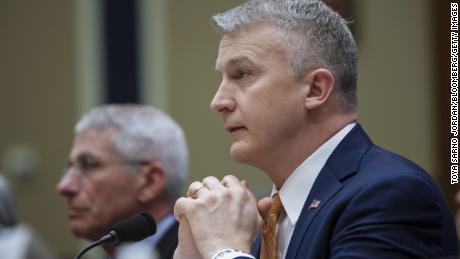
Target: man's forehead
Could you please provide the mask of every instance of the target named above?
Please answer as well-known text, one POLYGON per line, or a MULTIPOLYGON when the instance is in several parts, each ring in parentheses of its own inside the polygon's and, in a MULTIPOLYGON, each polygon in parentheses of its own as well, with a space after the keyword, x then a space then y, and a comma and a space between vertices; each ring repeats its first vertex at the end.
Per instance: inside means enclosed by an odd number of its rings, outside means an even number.
POLYGON ((93 128, 82 131, 81 133, 75 136, 71 152, 71 157, 75 157, 83 155, 93 155, 108 153, 112 153, 112 142, 113 138, 117 133, 117 129, 113 127, 107 127, 105 128, 93 128))
POLYGON ((231 33, 225 33, 222 38, 219 45, 218 55, 215 68, 218 72, 223 66, 230 66, 245 62, 257 63, 257 58, 266 57, 269 55, 285 54, 285 50, 282 46, 281 41, 281 33, 277 28, 272 25, 265 25, 263 24, 258 26, 251 26, 252 29, 239 30, 231 33))
POLYGON ((116 126, 112 125, 107 125, 105 126, 97 126, 88 128, 78 133, 75 138, 98 138, 109 139, 113 138, 116 134, 118 134, 119 130, 116 126))

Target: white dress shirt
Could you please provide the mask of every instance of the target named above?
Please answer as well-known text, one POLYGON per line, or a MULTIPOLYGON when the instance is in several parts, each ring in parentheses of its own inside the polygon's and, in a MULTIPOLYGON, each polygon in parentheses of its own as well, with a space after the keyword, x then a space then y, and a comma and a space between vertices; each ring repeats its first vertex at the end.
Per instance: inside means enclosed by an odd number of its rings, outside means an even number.
POLYGON ((357 123, 351 123, 346 126, 327 141, 321 146, 294 170, 283 185, 279 191, 276 187, 277 186, 273 185, 272 194, 272 198, 275 193, 279 193, 284 209, 286 213, 286 217, 282 218, 277 224, 277 244, 278 258, 285 258, 290 240, 297 221, 312 187, 318 175, 329 157, 338 145, 357 123))

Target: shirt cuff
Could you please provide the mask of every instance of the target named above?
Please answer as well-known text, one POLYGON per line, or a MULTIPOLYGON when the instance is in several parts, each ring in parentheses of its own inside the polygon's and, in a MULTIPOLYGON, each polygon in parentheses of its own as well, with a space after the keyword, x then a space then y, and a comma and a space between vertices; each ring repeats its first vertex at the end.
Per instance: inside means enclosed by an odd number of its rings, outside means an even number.
POLYGON ((247 252, 242 251, 234 249, 229 249, 231 248, 227 249, 224 249, 220 250, 213 255, 212 259, 232 259, 240 257, 255 259, 256 258, 247 252))

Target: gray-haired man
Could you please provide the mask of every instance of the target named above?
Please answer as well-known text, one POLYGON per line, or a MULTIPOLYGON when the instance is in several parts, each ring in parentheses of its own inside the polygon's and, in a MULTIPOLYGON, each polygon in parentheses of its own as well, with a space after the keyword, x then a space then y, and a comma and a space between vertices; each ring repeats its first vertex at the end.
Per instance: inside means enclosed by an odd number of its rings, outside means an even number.
MULTIPOLYGON (((83 116, 75 128, 75 138, 69 157, 68 167, 57 187, 58 193, 68 199, 68 215, 72 232, 77 236, 92 240, 96 240, 103 236, 115 222, 143 211, 149 212, 157 220, 157 233, 153 236, 135 244, 138 250, 147 247, 153 253, 154 246, 161 258, 171 258, 177 243, 177 232, 178 226, 172 214, 174 203, 180 194, 187 175, 188 161, 188 152, 184 134, 180 126, 168 115, 152 107, 141 105, 104 105, 93 109, 83 116)), ((118 253, 113 245, 103 247, 109 255, 113 256, 118 253)))

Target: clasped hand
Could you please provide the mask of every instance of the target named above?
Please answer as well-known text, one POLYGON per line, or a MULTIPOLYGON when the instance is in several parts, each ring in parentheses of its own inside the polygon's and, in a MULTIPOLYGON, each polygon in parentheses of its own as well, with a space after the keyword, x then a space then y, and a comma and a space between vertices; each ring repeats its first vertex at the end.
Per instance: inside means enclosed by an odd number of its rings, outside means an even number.
MULTIPOLYGON (((217 251, 228 248, 231 248, 243 251, 249 251, 252 242, 263 222, 262 217, 258 210, 258 204, 254 195, 249 191, 246 181, 241 181, 233 175, 227 175, 220 181, 216 178, 211 176, 206 178, 201 182, 193 182, 190 186, 186 197, 179 198, 176 202, 174 210, 175 216, 180 223, 179 230, 179 243, 173 259, 210 259, 217 251)), ((261 212, 268 211, 270 204, 270 199, 264 199, 259 202, 259 209, 261 212)))

